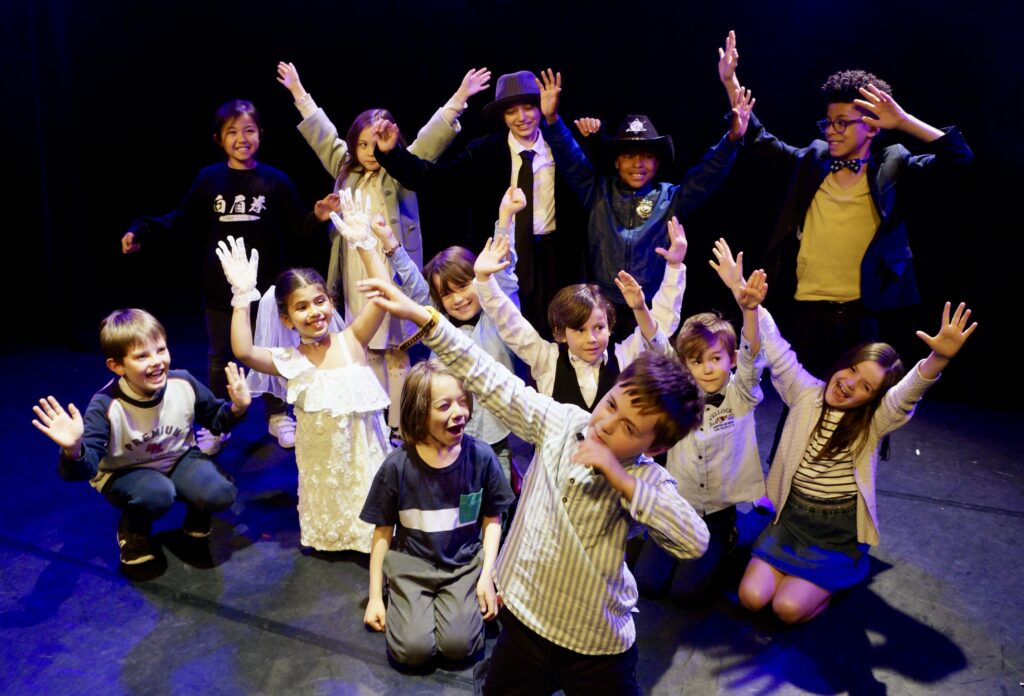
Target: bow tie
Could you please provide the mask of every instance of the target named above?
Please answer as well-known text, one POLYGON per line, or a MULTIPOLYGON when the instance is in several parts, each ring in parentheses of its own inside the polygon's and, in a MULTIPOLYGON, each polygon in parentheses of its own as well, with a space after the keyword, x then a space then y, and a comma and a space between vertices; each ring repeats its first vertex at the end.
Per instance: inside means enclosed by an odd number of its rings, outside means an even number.
POLYGON ((840 171, 845 168, 849 169, 854 173, 858 173, 863 165, 867 163, 868 160, 854 159, 847 160, 833 159, 830 164, 830 172, 835 173, 840 171))
POLYGON ((723 403, 725 396, 723 393, 719 392, 718 393, 710 394, 705 395, 705 400, 704 398, 706 404, 717 408, 723 403))

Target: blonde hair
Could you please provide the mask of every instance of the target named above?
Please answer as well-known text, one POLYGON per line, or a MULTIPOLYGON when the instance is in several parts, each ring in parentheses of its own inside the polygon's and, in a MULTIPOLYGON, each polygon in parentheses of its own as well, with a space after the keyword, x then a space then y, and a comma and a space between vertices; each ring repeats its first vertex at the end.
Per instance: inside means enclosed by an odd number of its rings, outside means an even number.
POLYGON ((730 356, 736 351, 738 339, 736 331, 732 324, 716 312, 702 312, 694 315, 686 319, 676 338, 675 347, 677 355, 685 363, 686 358, 696 358, 716 342, 720 342, 730 356))
POLYGON ((105 357, 121 363, 134 346, 148 340, 166 340, 166 332, 163 326, 153 315, 142 309, 127 308, 116 310, 103 319, 100 324, 100 344, 105 357))
POLYGON ((461 379, 455 376, 448 367, 435 358, 431 358, 414 366, 407 376, 403 386, 400 401, 400 433, 403 440, 414 445, 428 441, 428 420, 432 399, 432 383, 434 378, 447 375, 455 379, 460 388, 467 397, 469 404, 469 417, 472 417, 473 403, 472 395, 467 392, 461 379))

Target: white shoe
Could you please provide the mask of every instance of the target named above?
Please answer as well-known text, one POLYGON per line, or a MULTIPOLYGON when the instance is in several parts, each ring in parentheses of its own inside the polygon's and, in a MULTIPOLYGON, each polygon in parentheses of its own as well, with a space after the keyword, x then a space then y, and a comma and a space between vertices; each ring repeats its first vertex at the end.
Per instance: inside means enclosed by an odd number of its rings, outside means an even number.
POLYGON ((286 413, 280 413, 271 416, 268 422, 268 432, 277 439, 279 446, 283 448, 290 449, 295 447, 295 437, 296 421, 286 413))
POLYGON ((196 433, 196 442, 198 447, 202 453, 208 456, 213 456, 220 451, 223 443, 230 437, 230 433, 224 433, 219 435, 215 435, 207 429, 200 427, 196 433))

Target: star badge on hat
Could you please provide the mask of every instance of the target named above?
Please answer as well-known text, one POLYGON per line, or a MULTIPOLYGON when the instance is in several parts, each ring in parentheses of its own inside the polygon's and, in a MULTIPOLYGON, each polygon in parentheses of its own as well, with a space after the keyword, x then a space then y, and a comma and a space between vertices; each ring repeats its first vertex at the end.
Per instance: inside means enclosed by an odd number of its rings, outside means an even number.
POLYGON ((636 134, 646 132, 646 129, 643 123, 640 119, 634 118, 628 125, 628 126, 625 130, 626 133, 636 134))

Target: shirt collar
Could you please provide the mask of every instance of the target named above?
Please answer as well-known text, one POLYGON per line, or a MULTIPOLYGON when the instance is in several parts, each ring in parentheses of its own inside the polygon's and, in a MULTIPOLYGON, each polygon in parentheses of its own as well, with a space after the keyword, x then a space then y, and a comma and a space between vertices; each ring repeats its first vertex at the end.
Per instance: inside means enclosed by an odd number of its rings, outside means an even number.
POLYGON ((587 362, 570 351, 567 350, 570 363, 574 368, 587 367, 597 368, 608 363, 608 352, 606 348, 599 361, 593 364, 587 362))
POLYGON ((535 157, 534 159, 535 163, 538 157, 544 160, 551 158, 550 148, 544 139, 543 134, 538 130, 537 140, 530 146, 525 146, 517 140, 510 130, 508 133, 508 141, 511 153, 513 157, 517 157, 522 151, 531 150, 535 152, 535 157))

